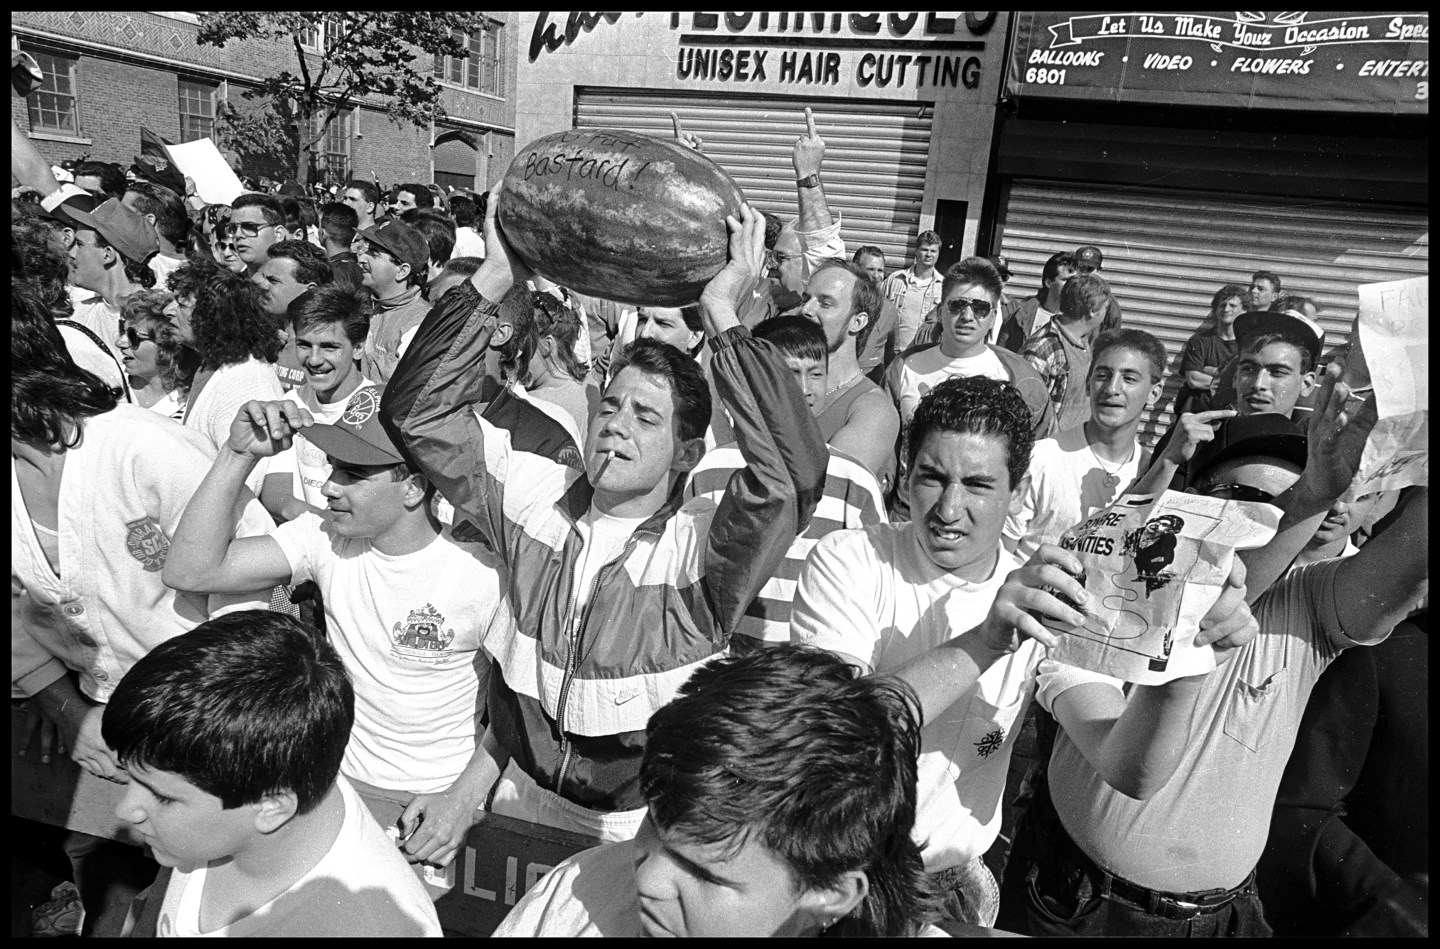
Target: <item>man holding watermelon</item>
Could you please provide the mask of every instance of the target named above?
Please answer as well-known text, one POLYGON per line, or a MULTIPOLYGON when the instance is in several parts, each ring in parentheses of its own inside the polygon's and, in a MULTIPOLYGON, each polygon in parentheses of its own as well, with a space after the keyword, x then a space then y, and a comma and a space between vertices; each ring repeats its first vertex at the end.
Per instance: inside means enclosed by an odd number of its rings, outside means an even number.
POLYGON ((425 319, 391 380, 381 411, 384 424, 414 463, 486 539, 508 566, 507 596, 517 615, 516 629, 484 642, 495 661, 489 692, 492 791, 487 806, 496 812, 613 841, 633 837, 646 811, 638 777, 649 714, 666 703, 696 667, 725 650, 746 609, 806 525, 823 489, 829 453, 789 367, 769 343, 752 338, 736 315, 763 267, 763 217, 745 205, 739 222, 729 217, 728 264, 707 284, 699 301, 714 352, 710 368, 748 466, 734 474, 719 504, 701 497, 682 504, 685 478, 701 459, 711 393, 699 364, 677 348, 652 340, 638 340, 622 353, 588 432, 583 473, 511 448, 509 436, 470 411, 482 377, 477 368, 495 328, 499 300, 531 274, 495 226, 495 197, 485 223, 486 260, 472 280, 451 292, 425 319))

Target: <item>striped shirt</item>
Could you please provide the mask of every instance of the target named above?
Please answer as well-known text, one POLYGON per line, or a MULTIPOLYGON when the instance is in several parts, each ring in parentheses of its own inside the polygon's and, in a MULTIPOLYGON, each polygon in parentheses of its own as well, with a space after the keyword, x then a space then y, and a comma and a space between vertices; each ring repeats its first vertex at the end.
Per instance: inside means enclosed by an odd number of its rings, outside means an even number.
MULTIPOLYGON (((807 529, 794 540, 780 565, 748 607, 735 632, 740 635, 771 643, 788 643, 790 639, 790 614, 797 581, 806 557, 817 542, 831 532, 886 523, 883 500, 877 480, 864 465, 847 454, 831 447, 829 452, 824 491, 807 529)), ((709 451, 691 474, 685 493, 686 500, 697 497, 709 499, 718 504, 732 475, 747 466, 736 444, 732 443, 709 451)))

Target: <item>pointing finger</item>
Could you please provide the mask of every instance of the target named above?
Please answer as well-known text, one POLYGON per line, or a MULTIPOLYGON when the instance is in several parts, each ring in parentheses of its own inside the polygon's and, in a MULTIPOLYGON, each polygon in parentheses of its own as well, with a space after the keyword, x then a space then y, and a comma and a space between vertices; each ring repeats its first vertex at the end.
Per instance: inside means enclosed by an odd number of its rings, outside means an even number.
POLYGON ((808 137, 818 137, 818 133, 816 127, 814 118, 810 107, 805 107, 805 114, 808 137))
POLYGON ((676 140, 679 141, 683 138, 682 124, 680 119, 675 111, 671 111, 670 116, 672 120, 673 133, 676 140))

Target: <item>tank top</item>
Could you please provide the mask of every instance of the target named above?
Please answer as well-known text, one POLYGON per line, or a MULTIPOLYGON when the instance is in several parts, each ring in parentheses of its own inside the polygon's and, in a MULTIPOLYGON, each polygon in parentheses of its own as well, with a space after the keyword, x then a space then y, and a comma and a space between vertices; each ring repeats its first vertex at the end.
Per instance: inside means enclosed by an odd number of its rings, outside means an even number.
MULTIPOLYGON (((844 426, 854 403, 869 391, 884 391, 861 373, 856 380, 840 390, 836 395, 834 401, 829 404, 816 419, 825 441, 829 443, 844 426)), ((883 494, 888 494, 894 482, 896 469, 896 459, 892 448, 884 469, 875 473, 883 494)))

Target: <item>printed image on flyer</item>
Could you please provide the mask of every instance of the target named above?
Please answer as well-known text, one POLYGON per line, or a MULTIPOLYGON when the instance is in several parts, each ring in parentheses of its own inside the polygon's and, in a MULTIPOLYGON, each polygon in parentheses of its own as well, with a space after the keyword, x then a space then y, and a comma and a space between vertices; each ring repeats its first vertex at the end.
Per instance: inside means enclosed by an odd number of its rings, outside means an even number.
POLYGON ((1064 634, 1050 656, 1057 661, 1140 684, 1155 685, 1180 677, 1207 673, 1215 668, 1213 649, 1193 645, 1200 621, 1222 592, 1236 550, 1264 546, 1275 534, 1282 513, 1271 505, 1166 491, 1159 495, 1126 495, 1062 534, 1060 546, 1075 553, 1083 567, 1082 581, 1091 598, 1091 611, 1084 626, 1070 627, 1040 616, 1045 626, 1064 634))

